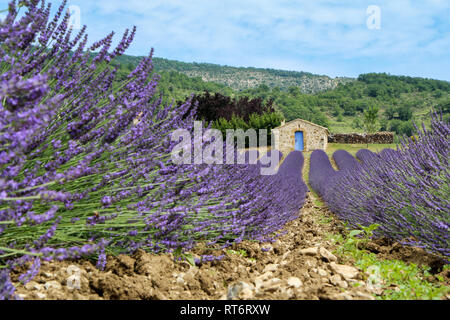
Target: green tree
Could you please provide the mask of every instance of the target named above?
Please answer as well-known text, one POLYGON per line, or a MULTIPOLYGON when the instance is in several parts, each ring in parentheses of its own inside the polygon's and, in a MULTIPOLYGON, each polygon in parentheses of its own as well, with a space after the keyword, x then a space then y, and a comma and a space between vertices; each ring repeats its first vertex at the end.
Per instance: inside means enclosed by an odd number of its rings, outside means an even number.
POLYGON ((365 110, 364 115, 364 126, 365 132, 369 134, 376 133, 379 129, 378 117, 378 113, 379 109, 376 107, 370 107, 369 109, 365 110))
POLYGON ((391 106, 387 107, 385 111, 385 115, 388 120, 390 120, 394 119, 397 111, 395 107, 391 106))
POLYGON ((359 117, 355 117, 352 122, 352 128, 355 129, 362 129, 363 127, 363 125, 359 117))
MULTIPOLYGON (((371 107, 365 111, 364 114, 364 125, 365 131, 367 134, 371 134, 375 133, 379 130, 378 117, 378 113, 379 109, 376 107, 371 107)), ((367 148, 368 146, 368 141, 367 143, 367 148)))
POLYGON ((388 127, 390 131, 395 132, 397 134, 401 133, 400 132, 400 126, 402 125, 402 121, 397 119, 396 119, 389 121, 388 127))
POLYGON ((400 120, 407 121, 411 119, 413 115, 413 113, 410 107, 406 105, 405 105, 401 107, 400 107, 398 111, 399 117, 400 120))
POLYGON ((415 129, 414 125, 412 121, 405 121, 404 123, 403 121, 399 127, 399 134, 405 135, 409 137, 410 137, 414 134, 415 130, 415 129))

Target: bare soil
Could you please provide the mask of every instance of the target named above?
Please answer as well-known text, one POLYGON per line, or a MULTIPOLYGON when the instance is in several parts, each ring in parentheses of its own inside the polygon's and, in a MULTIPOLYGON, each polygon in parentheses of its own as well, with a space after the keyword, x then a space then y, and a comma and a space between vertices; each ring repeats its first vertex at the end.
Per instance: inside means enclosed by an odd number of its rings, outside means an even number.
MULTIPOLYGON (((44 262, 39 273, 29 284, 23 285, 16 283, 17 292, 24 299, 38 300, 47 299, 77 300, 118 299, 149 300, 153 299, 174 300, 241 299, 272 299, 285 300, 289 299, 312 300, 326 299, 339 300, 373 300, 375 294, 381 294, 380 289, 371 285, 366 281, 368 275, 359 270, 348 260, 343 260, 332 253, 336 248, 325 236, 329 233, 344 233, 343 226, 327 209, 314 205, 314 195, 309 191, 307 201, 298 218, 285 226, 285 234, 275 242, 268 244, 246 241, 215 254, 224 254, 225 258, 219 261, 209 262, 193 267, 186 262, 177 261, 171 254, 156 255, 147 253, 141 250, 130 256, 124 255, 108 257, 106 269, 102 272, 87 260, 55 262, 44 262)), ((449 274, 442 271, 443 261, 416 248, 403 247, 386 239, 379 239, 369 244, 366 248, 383 258, 393 258, 431 266, 436 274, 441 272, 448 284, 449 274)), ((197 248, 193 255, 212 254, 207 249, 197 248)), ((12 274, 13 280, 17 281, 18 274, 12 274)))

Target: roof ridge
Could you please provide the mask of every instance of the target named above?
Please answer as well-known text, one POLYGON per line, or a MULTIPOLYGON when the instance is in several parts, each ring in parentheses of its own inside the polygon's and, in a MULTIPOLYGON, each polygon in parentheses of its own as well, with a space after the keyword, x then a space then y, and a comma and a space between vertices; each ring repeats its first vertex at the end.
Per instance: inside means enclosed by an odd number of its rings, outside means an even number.
POLYGON ((275 128, 276 129, 281 128, 291 123, 299 120, 307 123, 311 125, 319 127, 326 130, 329 134, 330 133, 329 129, 325 127, 319 125, 303 119, 299 118, 295 119, 294 119, 288 122, 287 122, 280 126, 275 128))

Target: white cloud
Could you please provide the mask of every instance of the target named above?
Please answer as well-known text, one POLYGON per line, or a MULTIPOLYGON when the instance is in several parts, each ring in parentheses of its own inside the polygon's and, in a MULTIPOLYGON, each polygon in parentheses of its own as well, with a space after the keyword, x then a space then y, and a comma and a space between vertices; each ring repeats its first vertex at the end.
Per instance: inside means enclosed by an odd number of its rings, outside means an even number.
MULTIPOLYGON (((193 0, 189 1, 175 0, 69 0, 69 4, 80 5, 82 12, 82 23, 87 23, 90 39, 95 40, 113 30, 120 33, 127 27, 137 24, 138 32, 136 39, 129 52, 133 54, 146 54, 152 46, 156 48, 156 55, 187 61, 200 61, 234 65, 247 65, 267 63, 271 66, 310 66, 312 73, 322 68, 321 60, 332 66, 331 61, 348 64, 349 70, 356 67, 350 64, 362 61, 380 65, 416 63, 431 56, 438 62, 449 58, 450 48, 450 0, 356 0, 352 1, 314 0, 289 1, 285 0, 193 0), (378 5, 381 9, 381 30, 369 30, 366 25, 366 10, 369 5, 378 5)), ((345 65, 339 69, 345 71, 345 65)), ((363 70, 369 66, 360 66, 363 70)), ((339 70, 338 65, 332 69, 339 70)))

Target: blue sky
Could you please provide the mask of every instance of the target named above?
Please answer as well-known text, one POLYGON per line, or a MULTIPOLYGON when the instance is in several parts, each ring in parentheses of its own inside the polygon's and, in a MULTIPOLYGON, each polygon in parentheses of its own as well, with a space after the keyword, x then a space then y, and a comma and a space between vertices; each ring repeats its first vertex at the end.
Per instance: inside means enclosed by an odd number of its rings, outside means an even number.
MULTIPOLYGON (((192 0, 69 0, 68 5, 79 6, 81 23, 87 25, 90 41, 97 40, 113 30, 117 32, 117 41, 125 29, 136 24, 138 31, 134 43, 126 53, 134 55, 146 55, 151 47, 155 47, 155 56, 189 62, 205 62, 235 66, 248 66, 312 72, 332 76, 356 76, 362 73, 377 72, 450 80, 450 0, 354 0, 350 1, 314 0, 301 1, 271 0, 192 0), (366 10, 371 4, 380 8, 380 19, 370 21, 380 21, 380 29, 369 28, 366 20, 376 17, 366 10)), ((1 7, 5 7, 8 1, 0 0, 1 7)), ((54 5, 59 5, 61 1, 53 1, 54 5)))

